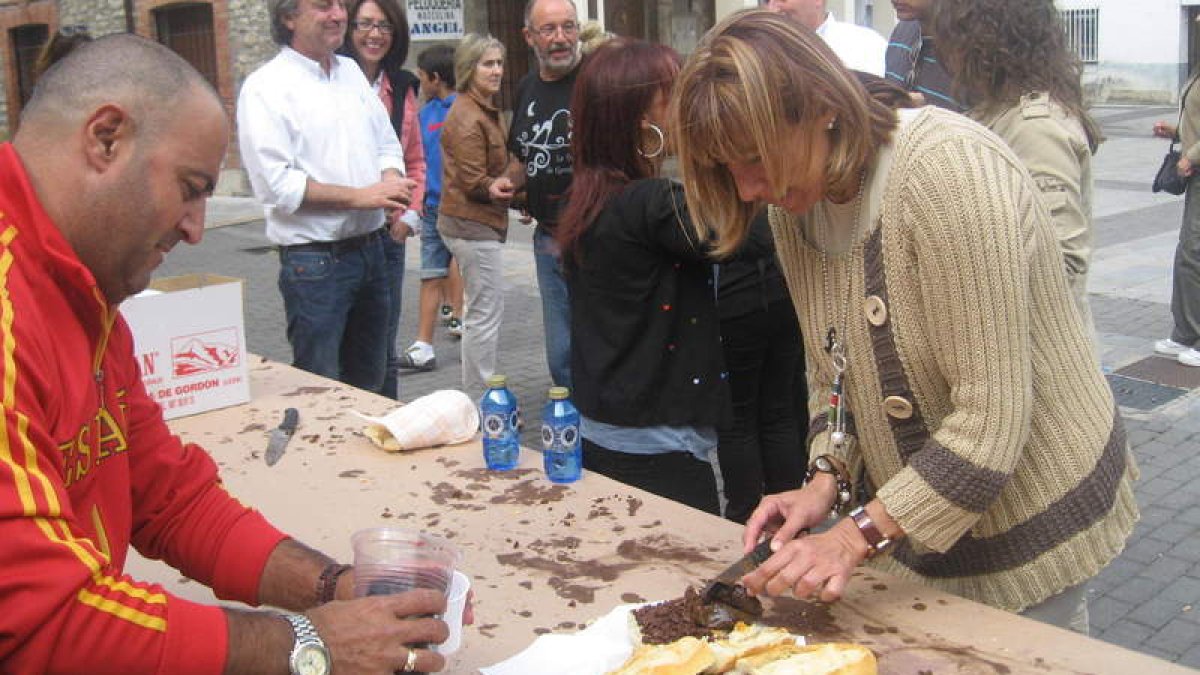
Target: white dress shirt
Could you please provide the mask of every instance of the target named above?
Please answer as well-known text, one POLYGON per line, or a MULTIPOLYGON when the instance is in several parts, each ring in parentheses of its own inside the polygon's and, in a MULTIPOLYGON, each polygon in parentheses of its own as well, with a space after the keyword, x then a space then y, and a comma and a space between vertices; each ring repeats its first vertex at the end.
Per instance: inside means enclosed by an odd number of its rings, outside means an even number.
POLYGON ((238 98, 237 115, 240 153, 256 197, 264 204, 267 238, 278 245, 342 240, 374 231, 384 225, 383 209, 347 210, 304 208, 302 204, 309 177, 320 183, 350 187, 364 187, 380 181, 382 170, 393 169, 405 173, 401 145, 380 100, 353 59, 334 55, 328 75, 316 62, 285 46, 280 53, 246 78, 238 98))
POLYGON ((883 77, 885 70, 885 56, 888 42, 874 30, 854 24, 837 21, 831 13, 827 13, 826 20, 816 31, 825 41, 848 68, 883 77))

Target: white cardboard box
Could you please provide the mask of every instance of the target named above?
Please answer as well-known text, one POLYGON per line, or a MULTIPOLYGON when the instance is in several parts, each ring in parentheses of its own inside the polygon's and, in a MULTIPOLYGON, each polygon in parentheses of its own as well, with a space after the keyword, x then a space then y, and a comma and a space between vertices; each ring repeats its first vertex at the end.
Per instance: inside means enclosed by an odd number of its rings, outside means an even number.
POLYGON ((240 279, 210 274, 191 274, 153 280, 146 291, 123 302, 120 308, 133 333, 136 356, 146 391, 162 406, 165 419, 170 419, 247 402, 250 395, 244 324, 242 283, 240 279))

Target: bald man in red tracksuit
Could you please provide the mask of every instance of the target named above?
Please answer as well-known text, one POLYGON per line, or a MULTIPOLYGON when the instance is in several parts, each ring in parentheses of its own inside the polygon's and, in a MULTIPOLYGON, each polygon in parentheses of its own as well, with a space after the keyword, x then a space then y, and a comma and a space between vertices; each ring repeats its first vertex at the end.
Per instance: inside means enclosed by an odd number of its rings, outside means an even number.
POLYGON ((134 581, 122 572, 129 544, 148 557, 163 560, 213 589, 219 597, 256 604, 260 577, 269 554, 285 536, 223 489, 213 460, 202 450, 171 435, 155 402, 144 391, 135 362, 130 330, 40 205, 12 145, 0 147, 0 410, 0 671, 16 673, 65 672, 159 673, 222 672, 227 652, 227 619, 220 607, 197 604, 165 593, 159 586, 134 581))

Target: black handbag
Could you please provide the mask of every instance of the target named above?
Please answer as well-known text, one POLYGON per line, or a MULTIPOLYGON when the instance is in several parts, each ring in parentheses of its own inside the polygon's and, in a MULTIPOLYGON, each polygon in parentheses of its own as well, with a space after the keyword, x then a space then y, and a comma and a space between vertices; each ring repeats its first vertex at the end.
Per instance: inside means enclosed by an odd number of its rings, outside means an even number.
POLYGON ((1177 165, 1181 157, 1180 151, 1176 149, 1176 143, 1172 142, 1168 152, 1165 156, 1162 164, 1159 168, 1152 184, 1153 193, 1164 192, 1175 195, 1180 195, 1185 192, 1190 181, 1190 176, 1183 176, 1178 173, 1177 165))

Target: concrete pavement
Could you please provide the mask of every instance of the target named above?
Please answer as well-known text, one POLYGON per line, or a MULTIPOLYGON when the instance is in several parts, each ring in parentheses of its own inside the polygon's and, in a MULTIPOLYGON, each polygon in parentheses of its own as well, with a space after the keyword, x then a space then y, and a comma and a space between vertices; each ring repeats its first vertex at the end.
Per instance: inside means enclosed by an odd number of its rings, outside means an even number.
MULTIPOLYGON (((1102 363, 1118 394, 1142 477, 1135 489, 1144 515, 1124 553, 1097 577, 1090 590, 1093 637, 1200 669, 1200 392, 1200 369, 1189 369, 1152 354, 1152 342, 1170 333, 1170 272, 1182 211, 1182 198, 1150 194, 1150 181, 1166 149, 1166 142, 1149 137, 1155 119, 1174 119, 1171 108, 1109 107, 1094 110, 1108 137, 1094 161, 1096 246, 1089 287, 1102 363)), ((251 199, 213 198, 209 208, 210 229, 202 246, 177 248, 158 273, 163 276, 204 270, 244 278, 248 349, 274 360, 291 361, 276 281, 279 260, 264 238, 260 212, 251 199)), ((532 448, 539 444, 540 410, 550 384, 544 359, 540 303, 533 266, 530 228, 515 223, 505 249, 505 314, 500 341, 500 371, 506 373, 523 407, 526 427, 522 440, 532 448)), ((435 340, 439 369, 424 373, 403 373, 401 395, 408 400, 441 388, 460 386, 459 344, 439 328, 435 340)), ((407 344, 415 331, 420 246, 408 246, 401 335, 407 344)))

